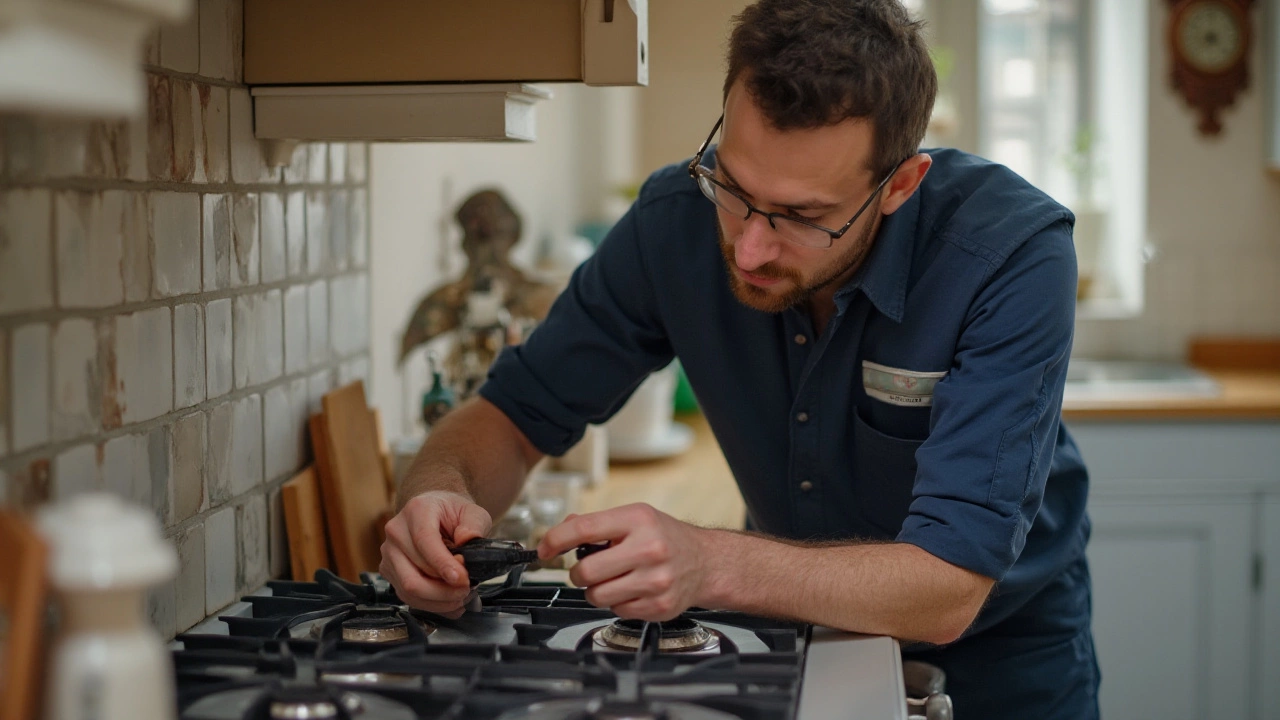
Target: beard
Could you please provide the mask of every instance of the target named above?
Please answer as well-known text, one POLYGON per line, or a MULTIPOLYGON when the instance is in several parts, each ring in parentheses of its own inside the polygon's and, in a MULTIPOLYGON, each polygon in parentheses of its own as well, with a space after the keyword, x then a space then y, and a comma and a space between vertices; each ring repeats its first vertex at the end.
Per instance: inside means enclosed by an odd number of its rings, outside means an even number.
MULTIPOLYGON (((818 269, 809 281, 797 270, 783 267, 774 263, 767 263, 750 272, 754 275, 783 280, 782 289, 762 288, 748 283, 739 276, 736 267, 734 245, 726 240, 718 217, 716 225, 720 249, 725 263, 731 289, 738 301, 751 308, 770 313, 778 313, 807 301, 816 293, 853 272, 865 260, 873 244, 877 223, 868 222, 855 241, 830 263, 818 269)), ((873 208, 868 209, 873 219, 881 204, 878 197, 873 208)))

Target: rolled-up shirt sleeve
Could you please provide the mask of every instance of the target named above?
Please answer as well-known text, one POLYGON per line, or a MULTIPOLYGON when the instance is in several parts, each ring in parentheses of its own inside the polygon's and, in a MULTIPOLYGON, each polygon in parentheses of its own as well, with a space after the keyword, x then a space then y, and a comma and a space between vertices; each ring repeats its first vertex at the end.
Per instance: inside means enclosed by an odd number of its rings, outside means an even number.
POLYGON ((479 394, 501 409, 540 451, 560 456, 581 438, 588 423, 600 423, 614 414, 649 373, 673 360, 673 352, 663 328, 643 250, 636 206, 631 209, 614 227, 593 255, 579 267, 541 324, 522 345, 505 349, 494 363, 479 394))
POLYGON ((1076 287, 1076 269, 1069 224, 1063 220, 1048 227, 1019 247, 995 271, 974 300, 959 339, 953 366, 935 388, 928 440, 916 451, 917 468, 910 511, 897 539, 917 546, 941 559, 999 581, 1019 557, 1044 495, 1057 435, 1073 331, 1076 287))

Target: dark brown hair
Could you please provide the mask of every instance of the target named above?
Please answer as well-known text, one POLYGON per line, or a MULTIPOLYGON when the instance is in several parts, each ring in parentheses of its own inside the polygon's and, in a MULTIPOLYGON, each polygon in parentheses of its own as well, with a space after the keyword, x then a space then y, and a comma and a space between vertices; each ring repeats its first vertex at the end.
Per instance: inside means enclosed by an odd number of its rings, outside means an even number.
POLYGON ((738 78, 745 78, 747 91, 772 124, 779 130, 814 128, 853 118, 872 120, 875 142, 869 168, 879 177, 889 173, 898 163, 916 153, 925 134, 937 90, 937 76, 922 34, 922 23, 913 20, 898 0, 761 0, 737 14, 729 43, 725 96, 738 78))

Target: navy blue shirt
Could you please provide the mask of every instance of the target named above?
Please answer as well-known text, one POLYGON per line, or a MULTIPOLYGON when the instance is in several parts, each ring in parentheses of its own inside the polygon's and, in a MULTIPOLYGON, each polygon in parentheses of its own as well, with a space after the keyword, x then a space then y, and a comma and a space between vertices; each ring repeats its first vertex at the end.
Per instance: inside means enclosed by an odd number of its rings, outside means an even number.
POLYGON ((919 190, 882 224, 866 262, 835 295, 836 313, 818 336, 803 306, 774 315, 749 308, 735 299, 717 241, 715 209, 679 164, 660 170, 646 182, 636 203, 575 275, 540 327, 523 344, 500 355, 480 393, 504 411, 542 452, 560 455, 580 438, 587 423, 602 423, 620 407, 646 375, 678 356, 746 501, 752 528, 799 540, 872 539, 911 543, 942 559, 998 581, 997 587, 970 634, 983 631, 1028 607, 1031 598, 1070 627, 1087 621, 1087 582, 1083 598, 1043 597, 1042 590, 1082 557, 1089 529, 1085 506, 1088 479, 1078 452, 1059 418, 1073 330, 1076 275, 1071 213, 1004 167, 955 150, 938 150, 919 190))

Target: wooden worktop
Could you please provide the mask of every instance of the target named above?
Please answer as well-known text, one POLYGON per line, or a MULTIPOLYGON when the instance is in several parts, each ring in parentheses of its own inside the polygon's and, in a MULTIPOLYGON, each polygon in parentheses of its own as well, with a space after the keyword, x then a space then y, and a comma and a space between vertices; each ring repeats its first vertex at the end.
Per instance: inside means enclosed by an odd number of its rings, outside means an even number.
POLYGON ((1242 420, 1280 420, 1280 371, 1268 370, 1210 370, 1205 371, 1221 386, 1221 394, 1213 397, 1193 397, 1158 399, 1100 399, 1078 400, 1064 403, 1063 416, 1066 421, 1115 420, 1198 420, 1219 421, 1242 420))

